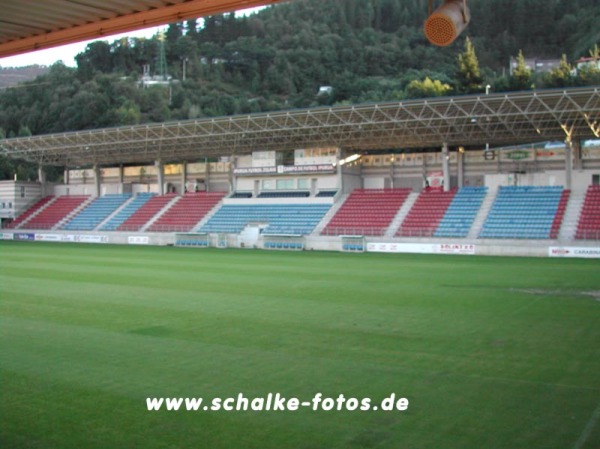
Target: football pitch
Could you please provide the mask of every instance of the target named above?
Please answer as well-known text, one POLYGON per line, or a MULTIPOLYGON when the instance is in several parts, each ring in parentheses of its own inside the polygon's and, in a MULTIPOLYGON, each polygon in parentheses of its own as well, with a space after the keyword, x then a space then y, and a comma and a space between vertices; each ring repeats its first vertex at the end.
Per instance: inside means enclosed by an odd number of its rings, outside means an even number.
POLYGON ((0 448, 144 448, 282 448, 539 449, 595 449, 600 447, 600 260, 551 259, 262 251, 0 242, 0 448), (147 398, 202 398, 205 405, 215 398, 237 398, 240 393, 250 400, 276 394, 312 404, 293 410, 204 410, 148 411, 147 398), (357 410, 312 408, 316 393, 325 398, 369 398, 374 406, 392 394, 410 401, 407 410, 357 410))

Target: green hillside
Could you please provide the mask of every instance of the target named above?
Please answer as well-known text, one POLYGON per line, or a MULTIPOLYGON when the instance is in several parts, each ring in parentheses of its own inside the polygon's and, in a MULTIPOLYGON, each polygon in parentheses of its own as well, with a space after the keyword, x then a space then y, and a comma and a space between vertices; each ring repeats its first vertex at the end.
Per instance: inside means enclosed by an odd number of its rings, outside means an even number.
POLYGON ((591 71, 575 77, 569 74, 570 67, 556 74, 513 79, 506 75, 510 57, 516 57, 521 49, 526 57, 560 58, 564 53, 567 65, 584 56, 600 41, 598 0, 483 0, 471 1, 472 22, 464 35, 446 49, 428 44, 420 28, 427 15, 427 0, 294 0, 267 8, 249 17, 237 17, 233 14, 208 17, 202 24, 196 20, 170 25, 166 33, 162 58, 159 38, 94 42, 77 57, 78 68, 54 65, 49 73, 32 82, 0 92, 0 134, 7 137, 112 126, 335 104, 398 100, 409 97, 482 92, 488 83, 497 91, 600 83, 600 71, 591 71), (471 39, 479 70, 475 83, 466 83, 457 62, 458 54, 464 52, 466 36, 471 39), (144 66, 149 66, 151 75, 168 74, 174 79, 170 88, 158 86, 139 88, 144 66), (332 86, 332 92, 317 96, 320 86, 332 86))

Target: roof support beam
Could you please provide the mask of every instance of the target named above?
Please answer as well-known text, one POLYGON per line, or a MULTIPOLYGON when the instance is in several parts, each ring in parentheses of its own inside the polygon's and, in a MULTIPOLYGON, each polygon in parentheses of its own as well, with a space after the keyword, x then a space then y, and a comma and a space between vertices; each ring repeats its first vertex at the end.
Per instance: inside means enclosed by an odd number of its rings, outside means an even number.
POLYGON ((185 2, 125 15, 59 30, 53 30, 43 34, 0 43, 0 58, 37 50, 54 47, 71 43, 108 36, 124 32, 147 28, 160 25, 232 11, 277 3, 282 0, 191 0, 185 2))

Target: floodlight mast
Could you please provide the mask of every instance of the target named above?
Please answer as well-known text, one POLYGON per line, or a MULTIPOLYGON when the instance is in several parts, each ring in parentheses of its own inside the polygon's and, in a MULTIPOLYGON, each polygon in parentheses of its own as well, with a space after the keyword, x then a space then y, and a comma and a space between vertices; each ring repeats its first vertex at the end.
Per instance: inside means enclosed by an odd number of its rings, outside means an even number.
POLYGON ((470 12, 467 4, 467 0, 444 0, 442 5, 432 12, 432 4, 433 0, 429 0, 429 10, 428 17, 424 24, 424 33, 431 44, 439 46, 448 46, 464 31, 470 20, 470 12))

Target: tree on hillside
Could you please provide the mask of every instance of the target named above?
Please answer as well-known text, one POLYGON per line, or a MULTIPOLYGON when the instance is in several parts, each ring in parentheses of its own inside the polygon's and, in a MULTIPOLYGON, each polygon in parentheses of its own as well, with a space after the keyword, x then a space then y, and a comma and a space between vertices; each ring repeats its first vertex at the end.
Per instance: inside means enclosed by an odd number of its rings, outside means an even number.
POLYGON ((449 84, 445 84, 438 80, 431 80, 428 76, 422 81, 418 80, 414 80, 409 83, 406 89, 407 98, 422 98, 435 97, 447 95, 451 92, 452 88, 449 84))
POLYGON ((554 69, 550 72, 549 79, 549 83, 550 87, 566 87, 572 85, 572 68, 568 62, 565 54, 563 54, 560 62, 559 66, 554 69))
POLYGON ((511 76, 509 84, 511 90, 526 90, 531 88, 531 79, 532 73, 531 69, 527 68, 524 56, 522 51, 520 50, 517 57, 517 64, 511 76))
POLYGON ((465 41, 464 51, 458 55, 457 60, 458 65, 457 76, 457 91, 460 93, 473 93, 482 91, 483 78, 480 71, 478 59, 476 55, 474 47, 469 37, 467 37, 465 41))

